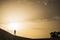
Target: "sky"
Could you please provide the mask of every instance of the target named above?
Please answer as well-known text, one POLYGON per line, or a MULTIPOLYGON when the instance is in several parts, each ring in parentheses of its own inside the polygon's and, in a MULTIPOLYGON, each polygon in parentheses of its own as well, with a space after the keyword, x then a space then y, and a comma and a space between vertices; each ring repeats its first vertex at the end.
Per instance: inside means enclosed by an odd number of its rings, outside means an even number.
POLYGON ((16 31, 17 29, 17 34, 15 35, 20 36, 31 38, 49 38, 50 37, 50 33, 56 31, 60 31, 60 0, 0 0, 0 28, 1 28, 13 34, 13 30, 12 30, 14 27, 12 26, 18 26, 16 27, 14 28, 17 28, 16 31))

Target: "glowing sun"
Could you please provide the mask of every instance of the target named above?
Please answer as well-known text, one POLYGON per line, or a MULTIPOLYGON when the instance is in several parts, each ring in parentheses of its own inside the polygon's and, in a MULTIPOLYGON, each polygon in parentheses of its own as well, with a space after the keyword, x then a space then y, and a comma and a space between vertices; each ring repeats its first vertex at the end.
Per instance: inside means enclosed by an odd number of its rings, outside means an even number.
POLYGON ((7 25, 9 30, 18 30, 20 25, 19 23, 10 23, 7 25))

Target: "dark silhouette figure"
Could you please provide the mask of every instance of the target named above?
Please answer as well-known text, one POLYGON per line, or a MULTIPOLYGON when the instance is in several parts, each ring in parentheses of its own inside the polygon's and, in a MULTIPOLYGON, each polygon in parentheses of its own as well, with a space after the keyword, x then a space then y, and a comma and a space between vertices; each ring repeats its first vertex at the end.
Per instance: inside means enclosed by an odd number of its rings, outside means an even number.
POLYGON ((16 30, 14 30, 14 35, 16 35, 16 30))

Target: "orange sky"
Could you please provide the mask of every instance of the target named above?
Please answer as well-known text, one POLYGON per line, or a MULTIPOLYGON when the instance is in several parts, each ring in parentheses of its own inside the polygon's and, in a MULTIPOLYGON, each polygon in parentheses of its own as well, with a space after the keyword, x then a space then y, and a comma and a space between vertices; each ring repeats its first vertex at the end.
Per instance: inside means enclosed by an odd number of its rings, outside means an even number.
POLYGON ((17 28, 17 34, 15 35, 22 36, 30 38, 42 38, 51 37, 49 36, 50 34, 49 33, 53 31, 59 31, 60 26, 59 28, 60 24, 59 26, 60 21, 59 17, 60 18, 59 16, 52 15, 54 16, 51 15, 53 14, 47 15, 51 12, 52 14, 52 11, 49 10, 52 10, 48 7, 47 9, 47 4, 45 4, 49 2, 47 1, 40 1, 40 4, 38 0, 37 2, 32 1, 34 2, 30 1, 1 1, 0 4, 1 2, 0 6, 1 4, 0 10, 1 8, 0 13, 0 25, 4 27, 0 27, 3 29, 4 29, 9 32, 13 34, 13 30, 12 31, 10 27, 11 25, 12 27, 12 29, 15 28, 13 26, 17 26, 18 30, 17 28), (19 26, 15 25, 18 24, 19 24, 19 26), (49 18, 50 16, 51 18, 49 18), (50 11, 50 12, 49 13, 49 11, 50 11), (52 16, 53 17, 51 17, 51 16, 52 16), (58 27, 57 28, 57 26, 58 26, 58 27))

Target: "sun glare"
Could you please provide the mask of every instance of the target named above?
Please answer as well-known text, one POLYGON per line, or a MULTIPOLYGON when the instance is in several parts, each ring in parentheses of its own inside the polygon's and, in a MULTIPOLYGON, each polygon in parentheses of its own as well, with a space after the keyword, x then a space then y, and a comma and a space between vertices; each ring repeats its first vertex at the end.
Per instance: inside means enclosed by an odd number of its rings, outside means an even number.
POLYGON ((18 30, 20 25, 19 23, 10 23, 7 25, 9 30, 18 30))

